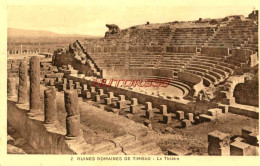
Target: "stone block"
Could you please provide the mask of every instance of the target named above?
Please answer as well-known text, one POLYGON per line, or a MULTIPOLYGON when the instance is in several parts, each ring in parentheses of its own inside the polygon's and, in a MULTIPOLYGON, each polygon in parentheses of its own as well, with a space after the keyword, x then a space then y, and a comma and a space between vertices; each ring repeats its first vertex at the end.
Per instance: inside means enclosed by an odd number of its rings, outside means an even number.
POLYGON ((182 128, 188 127, 192 126, 191 121, 187 119, 183 119, 181 125, 182 123, 182 128))
POLYGON ((145 102, 145 110, 152 110, 152 103, 150 102, 145 102))
POLYGON ((190 120, 193 124, 194 122, 194 114, 192 113, 188 113, 184 116, 186 116, 186 119, 190 120))
POLYGON ((105 95, 104 94, 104 90, 102 89, 98 89, 98 94, 101 96, 105 95))
POLYGON ((238 141, 234 141, 236 142, 231 143, 230 148, 230 155, 233 156, 254 156, 257 152, 256 153, 256 148, 252 146, 249 144, 242 142, 238 141))
POLYGON ((131 98, 131 105, 138 105, 138 99, 136 98, 131 98))
POLYGON ((105 98, 105 103, 106 105, 111 104, 112 104, 112 102, 111 98, 105 98))
POLYGON ((182 111, 176 111, 176 118, 180 120, 184 119, 184 112, 182 111))
POLYGON ((167 114, 163 115, 163 120, 165 124, 167 124, 171 123, 171 115, 167 114))
POLYGON ((67 84, 62 84, 62 89, 63 91, 67 90, 67 84))
POLYGON ((91 98, 91 94, 88 90, 86 93, 86 98, 89 99, 91 98))
POLYGON ((160 105, 160 113, 163 115, 167 115, 167 106, 165 105, 160 105))
POLYGON ((96 95, 95 97, 95 101, 98 102, 100 101, 100 95, 96 95))
POLYGON ((199 116, 195 116, 194 119, 194 124, 196 124, 200 123, 200 117, 199 116))
POLYGON ((119 95, 119 100, 121 101, 125 101, 125 95, 119 95))
POLYGON ((154 114, 153 116, 153 110, 152 109, 148 109, 147 111, 146 109, 146 118, 150 119, 149 120, 153 119, 154 114))
POLYGON ((215 117, 215 118, 221 116, 222 114, 222 109, 218 108, 213 108, 215 109, 211 109, 207 110, 208 115, 215 117))
POLYGON ((108 95, 109 98, 114 98, 114 92, 109 92, 108 95))
POLYGON ((95 93, 96 91, 95 92, 95 87, 90 87, 90 91, 91 93, 95 93))
POLYGON ((219 104, 218 103, 218 108, 222 109, 222 113, 228 113, 229 109, 229 105, 219 104))
POLYGON ((117 101, 117 108, 120 109, 127 107, 126 106, 126 101, 117 101))
POLYGON ((130 105, 130 112, 133 114, 137 113, 139 108, 138 107, 137 105, 130 105))
POLYGON ((259 136, 258 129, 250 127, 245 127, 243 128, 242 129, 242 136, 245 140, 245 142, 249 143, 251 145, 258 146, 258 141, 257 137, 259 136))
POLYGON ((68 80, 67 82, 67 78, 63 78, 63 84, 67 84, 68 80))
POLYGON ((215 117, 204 114, 200 114, 202 115, 199 115, 199 118, 201 123, 205 122, 209 122, 215 120, 215 117))
POLYGON ((69 84, 69 90, 74 90, 74 84, 69 84))
POLYGON ((216 130, 208 134, 208 154, 211 155, 225 156, 229 156, 230 154, 230 137, 229 135, 216 130))
POLYGON ((87 85, 88 84, 83 84, 83 91, 87 91, 88 90, 87 85))

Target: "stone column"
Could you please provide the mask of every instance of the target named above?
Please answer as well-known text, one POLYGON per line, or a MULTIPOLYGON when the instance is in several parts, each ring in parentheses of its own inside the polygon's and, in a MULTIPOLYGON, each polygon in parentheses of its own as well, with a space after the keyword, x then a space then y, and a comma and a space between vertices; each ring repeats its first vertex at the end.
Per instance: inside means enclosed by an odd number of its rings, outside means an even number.
POLYGON ((74 137, 78 137, 80 134, 80 118, 78 102, 78 96, 76 91, 74 90, 66 90, 64 94, 65 103, 66 113, 67 111, 66 123, 66 127, 67 133, 66 135, 68 139, 73 139, 74 137))
POLYGON ((37 111, 41 109, 40 94, 40 61, 39 57, 35 56, 30 59, 30 113, 38 112, 37 111))
POLYGON ((57 119, 57 113, 56 96, 56 91, 53 89, 48 89, 44 91, 44 103, 45 105, 44 110, 45 120, 44 118, 44 123, 49 124, 53 124, 57 119))
POLYGON ((23 104, 27 103, 28 99, 27 82, 27 74, 28 76, 27 72, 28 72, 27 66, 27 62, 26 61, 22 61, 20 64, 19 69, 19 78, 18 95, 18 102, 19 104, 23 104))
POLYGON ((7 84, 7 92, 8 96, 15 96, 16 94, 16 92, 15 88, 16 90, 15 78, 11 77, 9 79, 8 77, 7 84))

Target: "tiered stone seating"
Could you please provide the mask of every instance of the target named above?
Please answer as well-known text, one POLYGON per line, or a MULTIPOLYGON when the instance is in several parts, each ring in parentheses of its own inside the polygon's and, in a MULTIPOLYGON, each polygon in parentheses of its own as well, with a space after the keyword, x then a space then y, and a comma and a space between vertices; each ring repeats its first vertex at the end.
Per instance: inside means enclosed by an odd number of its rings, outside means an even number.
POLYGON ((203 45, 214 32, 215 27, 200 27, 198 28, 177 28, 170 43, 170 45, 179 45, 186 46, 184 45, 191 46, 189 45, 199 46, 203 45))
POLYGON ((179 89, 183 92, 183 96, 189 95, 187 94, 189 93, 191 89, 190 86, 192 85, 189 85, 186 83, 177 79, 173 78, 160 77, 156 76, 152 76, 145 78, 148 79, 158 79, 156 80, 170 79, 170 84, 168 85, 173 86, 179 89))
POLYGON ((143 68, 154 68, 154 67, 157 63, 159 58, 160 58, 161 55, 160 54, 146 53, 133 53, 129 55, 129 67, 130 69, 143 68))
POLYGON ((228 67, 222 66, 223 64, 228 65, 230 65, 225 63, 222 61, 226 58, 225 57, 217 56, 212 56, 210 57, 206 55, 200 54, 197 55, 195 55, 193 59, 187 64, 184 70, 185 71, 193 73, 198 75, 202 77, 205 86, 209 86, 212 84, 217 84, 220 82, 221 82, 226 79, 229 75, 230 74, 232 74, 233 69, 229 68, 230 66, 228 67))
POLYGON ((165 41, 166 41, 170 34, 172 30, 169 26, 160 26, 162 27, 154 28, 150 28, 138 29, 140 28, 133 29, 130 33, 129 38, 130 36, 130 44, 133 45, 145 45, 143 46, 152 45, 163 45, 165 41))
POLYGON ((177 53, 166 53, 168 54, 164 54, 161 59, 158 63, 157 65, 157 69, 169 69, 174 71, 178 71, 184 67, 187 63, 187 62, 191 60, 194 54, 177 53))
MULTIPOLYGON (((240 20, 235 20, 231 21, 225 26, 220 27, 216 33, 215 37, 211 38, 207 44, 209 46, 215 46, 232 47, 230 48, 237 47, 251 47, 251 45, 244 45, 245 43, 249 43, 250 38, 251 39, 253 39, 254 42, 255 41, 257 40, 252 38, 255 38, 253 37, 257 35, 257 26, 253 21, 249 20, 244 20, 246 21, 240 20)), ((252 40, 250 41, 251 42, 252 42, 252 40)))
POLYGON ((124 53, 115 53, 111 54, 94 54, 90 55, 97 65, 98 66, 102 69, 103 68, 115 67, 118 68, 124 68, 126 63, 126 59, 127 55, 124 53))

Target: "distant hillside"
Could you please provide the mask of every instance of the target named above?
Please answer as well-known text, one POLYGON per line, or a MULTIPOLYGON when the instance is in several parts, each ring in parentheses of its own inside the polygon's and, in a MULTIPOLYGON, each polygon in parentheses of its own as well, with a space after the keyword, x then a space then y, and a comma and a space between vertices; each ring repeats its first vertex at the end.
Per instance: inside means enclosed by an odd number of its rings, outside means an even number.
POLYGON ((62 38, 71 37, 76 38, 74 37, 85 38, 101 38, 97 36, 84 35, 76 34, 61 34, 48 31, 34 30, 27 30, 12 28, 8 28, 8 38, 14 38, 12 37, 18 38, 22 37, 33 38, 43 38, 41 37, 48 38, 62 38))

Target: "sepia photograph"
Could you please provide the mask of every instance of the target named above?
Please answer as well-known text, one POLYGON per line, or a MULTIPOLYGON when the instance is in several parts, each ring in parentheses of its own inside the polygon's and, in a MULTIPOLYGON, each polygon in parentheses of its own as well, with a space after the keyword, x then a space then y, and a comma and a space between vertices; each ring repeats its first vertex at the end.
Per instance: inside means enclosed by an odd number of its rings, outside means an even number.
MULTIPOLYGON (((126 1, 121 0, 101 1, 85 1, 76 2, 43 2, 28 4, 24 3, 6 2, 4 10, 6 23, 4 39, 1 43, 1 57, 1 64, 7 67, 1 67, 1 91, 2 97, 0 148, 6 156, 19 164, 19 158, 33 159, 34 156, 62 156, 67 165, 79 163, 85 165, 92 164, 111 165, 105 162, 133 161, 152 162, 156 165, 175 164, 180 160, 208 157, 213 160, 218 156, 241 159, 246 156, 259 157, 259 86, 258 19, 259 11, 257 1, 220 1, 212 4, 208 1, 197 2, 172 0, 126 1)), ((0 166, 9 166, 8 161, 2 164, 0 156, 0 166)), ((36 161, 34 165, 46 165, 36 161)))

